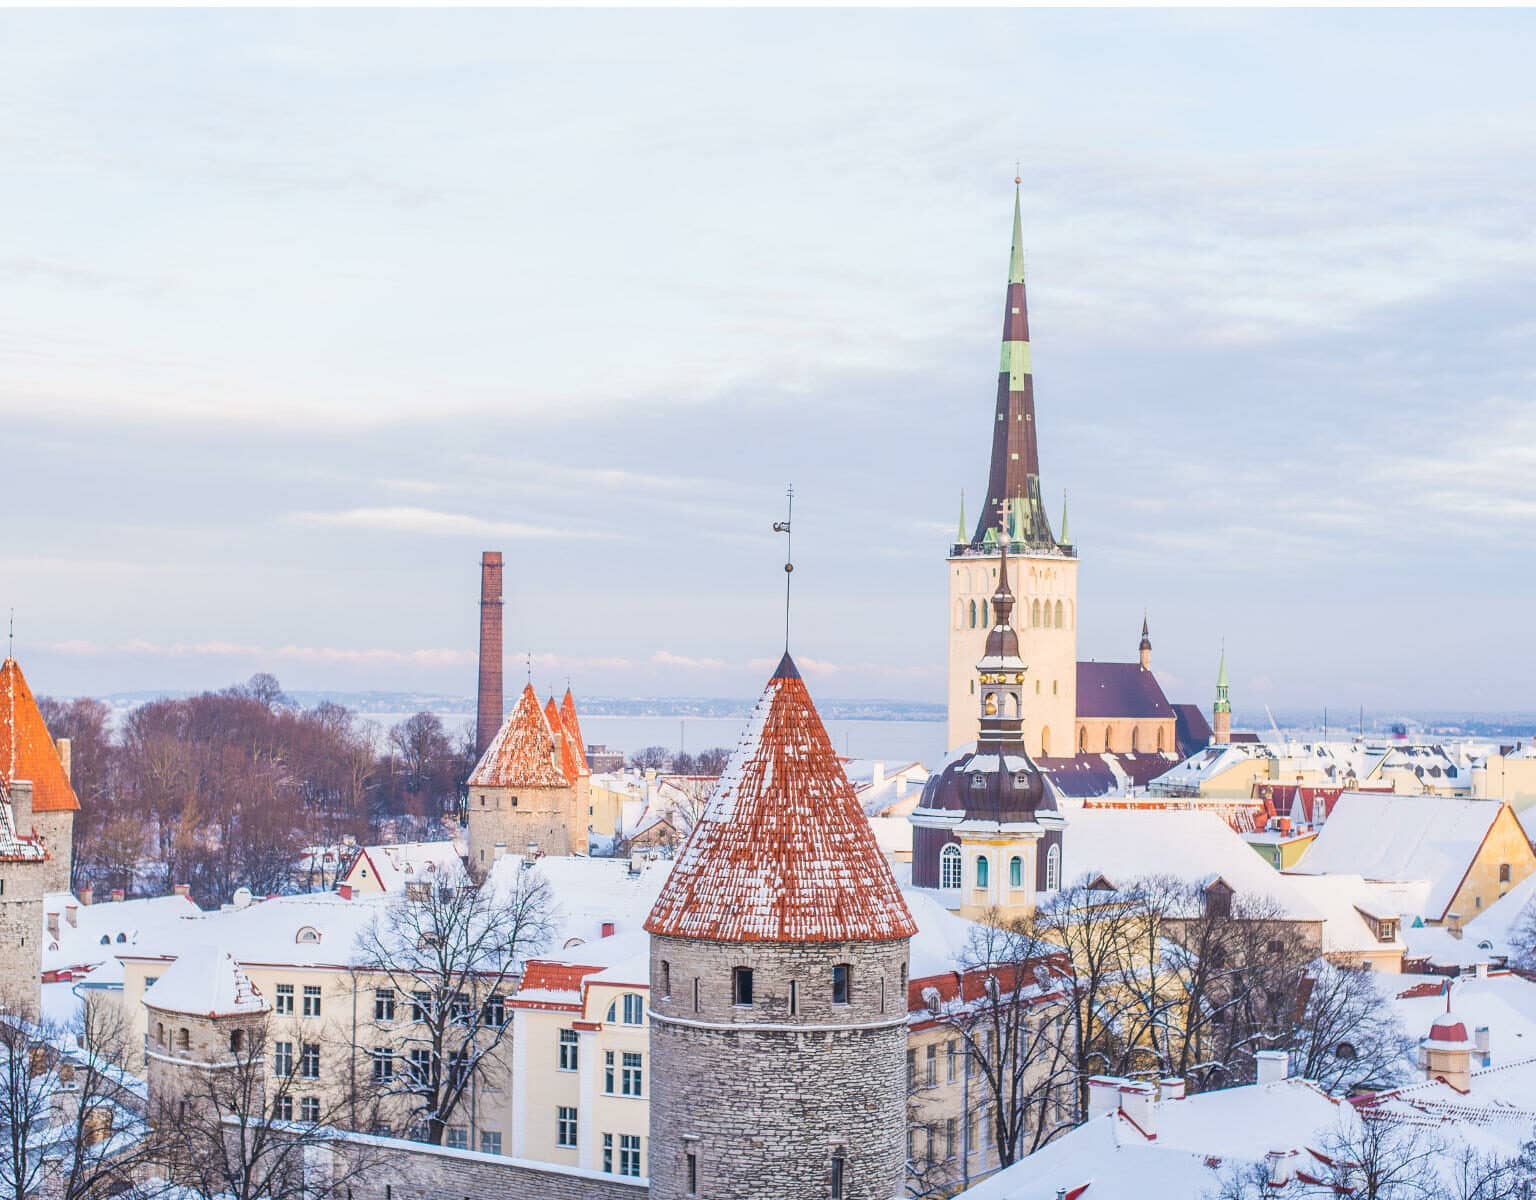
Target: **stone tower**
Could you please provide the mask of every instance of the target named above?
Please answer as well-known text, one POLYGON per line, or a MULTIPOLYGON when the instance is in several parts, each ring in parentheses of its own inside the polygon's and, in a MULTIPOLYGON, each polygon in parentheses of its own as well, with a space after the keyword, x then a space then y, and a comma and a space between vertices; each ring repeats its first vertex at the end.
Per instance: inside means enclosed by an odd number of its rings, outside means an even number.
POLYGON ((1213 704, 1212 717, 1213 743, 1219 745, 1230 744, 1231 709, 1224 647, 1221 656, 1218 677, 1216 685, 1216 697, 1213 704))
POLYGON ((38 1014, 41 1000, 41 957, 43 926, 43 896, 48 865, 47 852, 40 841, 23 833, 17 811, 24 817, 33 802, 31 781, 0 779, 0 1011, 17 1012, 34 1019, 38 1014))
POLYGON ((45 725, 34 696, 15 658, 7 658, 0 665, 0 781, 8 785, 19 779, 32 783, 30 819, 18 823, 20 835, 36 834, 48 851, 48 864, 44 871, 43 891, 69 891, 71 880, 73 823, 79 804, 69 776, 67 739, 55 743, 45 725))
MULTIPOLYGON (((230 953, 212 946, 196 946, 187 948, 142 996, 146 1012, 145 1057, 149 1104, 158 1112, 174 1114, 178 1104, 206 1098, 212 1073, 254 1069, 253 1056, 266 1068, 262 1041, 269 1005, 230 953)), ((256 1072, 258 1082, 267 1076, 264 1068, 256 1072)))
POLYGON ((1061 886, 1064 819, 1026 747, 1026 698, 1031 694, 1030 673, 1020 655, 1019 639, 1011 624, 1015 601, 1008 584, 1008 553, 1002 547, 998 583, 990 599, 993 621, 983 653, 973 668, 977 694, 974 719, 976 749, 954 758, 926 782, 920 803, 909 818, 914 827, 912 878, 916 886, 942 889, 948 904, 969 919, 1025 917, 1034 913, 1036 893, 1061 886))
POLYGON ((545 854, 562 855, 586 851, 585 810, 577 818, 575 782, 560 765, 560 741, 529 683, 469 777, 466 816, 470 871, 480 878, 493 867, 498 846, 511 853, 521 853, 533 846, 545 854))
POLYGON ((482 556, 476 742, 476 754, 482 756, 502 724, 504 699, 503 670, 503 601, 502 594, 503 562, 501 552, 485 551, 482 556))
POLYGON ((1151 662, 1152 644, 1150 640, 1148 622, 1145 614, 1138 649, 1138 658, 1140 669, 1148 672, 1151 668, 1151 662))
POLYGON ((651 936, 651 1049, 653 1054, 649 1170, 652 1200, 707 1196, 714 1200, 890 1199, 902 1193, 905 1169, 906 1084, 905 1071, 908 947, 916 928, 792 658, 786 652, 757 705, 746 732, 645 924, 651 936))
POLYGON ((973 666, 981 655, 992 623, 988 607, 998 581, 1001 541, 1010 543, 1009 585, 1019 604, 1018 633, 1032 671, 1032 684, 1023 698, 1029 751, 1035 755, 1073 755, 1076 714, 1077 556, 1064 531, 1060 539, 1053 535, 1042 498, 1023 258, 1020 203, 1017 184, 1001 358, 992 431, 992 446, 987 497, 973 532, 968 536, 963 524, 949 555, 948 710, 947 746, 953 750, 973 737, 976 700, 973 666))

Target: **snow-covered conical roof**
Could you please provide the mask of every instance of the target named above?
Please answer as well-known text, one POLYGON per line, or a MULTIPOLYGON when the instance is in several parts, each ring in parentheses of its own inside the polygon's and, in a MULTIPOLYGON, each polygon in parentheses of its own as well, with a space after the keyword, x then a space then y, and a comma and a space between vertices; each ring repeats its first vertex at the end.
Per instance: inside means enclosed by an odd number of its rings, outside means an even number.
POLYGON ((569 782, 559 763, 556 737, 531 685, 526 686, 516 705, 484 753, 468 781, 470 786, 487 787, 565 787, 569 782))
POLYGON ((188 948, 145 992, 143 999, 146 1005, 163 1011, 213 1017, 267 1012, 268 1004, 229 951, 207 945, 188 948))
POLYGON ((739 942, 809 942, 905 939, 917 929, 794 662, 786 652, 757 705, 746 730, 644 925, 653 934, 739 942))

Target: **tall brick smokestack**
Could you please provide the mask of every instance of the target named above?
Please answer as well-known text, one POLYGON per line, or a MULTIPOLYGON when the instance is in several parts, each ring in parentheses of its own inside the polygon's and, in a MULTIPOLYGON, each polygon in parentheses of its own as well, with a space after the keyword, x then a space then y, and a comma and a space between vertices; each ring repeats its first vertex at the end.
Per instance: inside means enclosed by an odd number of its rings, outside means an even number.
POLYGON ((482 556, 481 568, 480 633, 476 736, 476 755, 482 755, 499 730, 503 719, 503 642, 502 553, 487 550, 482 556))

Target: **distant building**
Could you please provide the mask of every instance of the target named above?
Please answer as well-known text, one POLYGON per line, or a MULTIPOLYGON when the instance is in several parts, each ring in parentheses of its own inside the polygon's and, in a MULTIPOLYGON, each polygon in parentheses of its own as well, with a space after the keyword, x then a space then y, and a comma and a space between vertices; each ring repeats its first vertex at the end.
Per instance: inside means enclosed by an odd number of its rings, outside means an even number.
POLYGON ((621 772, 625 764, 625 757, 622 751, 611 749, 603 744, 593 744, 587 748, 586 758, 589 767, 593 774, 603 774, 621 772))

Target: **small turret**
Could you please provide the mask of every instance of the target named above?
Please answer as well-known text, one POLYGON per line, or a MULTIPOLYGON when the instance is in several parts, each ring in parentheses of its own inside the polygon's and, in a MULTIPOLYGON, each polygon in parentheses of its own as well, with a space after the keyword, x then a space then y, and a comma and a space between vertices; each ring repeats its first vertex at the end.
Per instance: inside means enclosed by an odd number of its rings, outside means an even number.
POLYGON ((1145 612, 1139 645, 1139 660, 1140 668, 1144 671, 1150 671, 1152 645, 1150 639, 1148 621, 1145 612))
POLYGON ((1216 688, 1216 695, 1212 711, 1213 744, 1226 745, 1230 743, 1231 712, 1227 671, 1223 646, 1216 688))

